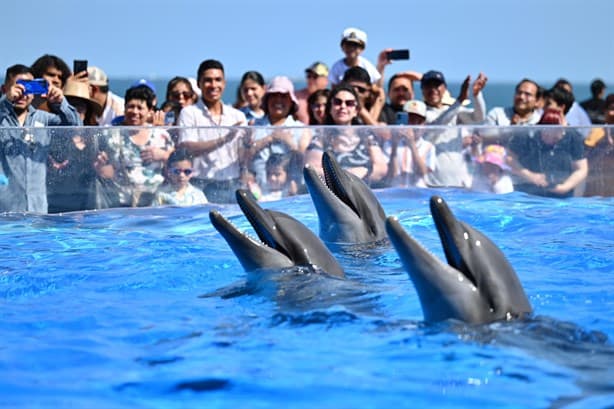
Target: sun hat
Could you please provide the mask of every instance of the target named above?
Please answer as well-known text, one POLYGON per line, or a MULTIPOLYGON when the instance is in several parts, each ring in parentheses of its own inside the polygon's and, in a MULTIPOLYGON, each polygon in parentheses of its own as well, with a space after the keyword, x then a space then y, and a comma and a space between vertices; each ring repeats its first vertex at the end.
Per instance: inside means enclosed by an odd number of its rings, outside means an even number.
POLYGON ((76 98, 80 99, 87 103, 96 116, 100 116, 104 108, 96 101, 90 98, 88 83, 76 80, 68 79, 63 89, 63 93, 65 97, 76 98))
POLYGON ((284 76, 275 76, 268 85, 266 89, 265 96, 268 94, 274 93, 289 94, 292 100, 296 104, 298 104, 298 100, 294 93, 294 87, 292 81, 288 77, 284 76))
POLYGON ((362 46, 362 47, 366 47, 367 41, 367 34, 362 30, 355 28, 351 27, 345 29, 342 34, 341 43, 346 42, 353 42, 358 44, 362 46))
POLYGON ((423 101, 417 100, 410 100, 403 105, 403 111, 407 112, 408 113, 418 115, 424 118, 426 118, 426 112, 427 110, 426 105, 423 101))
POLYGON ((98 67, 94 66, 88 66, 88 77, 90 85, 103 86, 108 86, 108 78, 106 74, 103 70, 98 67))
POLYGON ((328 76, 329 70, 327 66, 323 63, 318 61, 314 63, 305 69, 305 73, 312 72, 318 76, 328 76))
POLYGON ((483 163, 487 162, 499 166, 503 170, 508 170, 509 168, 506 162, 507 153, 504 147, 500 145, 496 144, 486 145, 481 155, 475 160, 479 163, 483 163))

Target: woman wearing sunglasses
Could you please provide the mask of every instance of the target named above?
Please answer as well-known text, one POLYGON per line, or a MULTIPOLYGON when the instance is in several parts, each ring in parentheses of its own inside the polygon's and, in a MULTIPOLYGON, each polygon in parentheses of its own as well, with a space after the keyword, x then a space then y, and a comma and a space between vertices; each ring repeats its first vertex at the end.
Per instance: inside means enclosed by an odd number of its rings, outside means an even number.
POLYGON ((317 169, 321 169, 321 159, 323 150, 331 150, 342 167, 369 183, 376 183, 381 181, 387 173, 388 161, 370 128, 353 127, 360 124, 358 114, 361 108, 359 97, 352 85, 342 83, 333 89, 327 102, 326 113, 326 125, 335 125, 325 129, 324 137, 312 140, 306 160, 309 164, 317 169))
POLYGON ((167 205, 188 206, 208 203, 203 191, 193 186, 189 181, 193 175, 193 164, 191 156, 186 149, 180 148, 172 153, 169 157, 166 168, 167 176, 166 183, 161 186, 156 193, 154 205, 158 206, 163 205, 167 205))

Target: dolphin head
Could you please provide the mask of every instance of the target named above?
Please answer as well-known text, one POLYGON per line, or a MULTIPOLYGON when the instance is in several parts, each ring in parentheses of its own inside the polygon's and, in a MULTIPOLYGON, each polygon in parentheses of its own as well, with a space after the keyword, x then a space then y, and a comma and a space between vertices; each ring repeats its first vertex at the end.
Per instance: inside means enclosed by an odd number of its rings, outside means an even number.
POLYGON ((245 190, 237 190, 236 195, 237 201, 245 216, 252 226, 261 241, 257 241, 241 232, 218 212, 214 210, 210 212, 210 219, 213 225, 225 239, 246 271, 251 271, 259 269, 278 269, 296 266, 315 266, 333 276, 344 277, 343 269, 318 237, 299 221, 284 213, 261 208, 251 193, 245 190))
POLYGON ((434 322, 450 319, 455 319, 474 324, 479 324, 502 320, 506 320, 530 314, 532 310, 529 302, 514 270, 501 251, 489 238, 474 228, 456 219, 442 197, 435 196, 430 199, 431 213, 441 240, 447 263, 440 260, 409 235, 405 231, 397 220, 391 217, 386 220, 386 228, 390 239, 398 253, 415 286, 418 293, 426 321, 434 322))
POLYGON ((385 214, 379 202, 369 187, 361 179, 342 168, 330 152, 324 152, 322 159, 322 166, 324 174, 324 181, 319 177, 315 169, 307 165, 304 169, 304 179, 317 212, 319 220, 319 234, 321 239, 327 242, 344 243, 363 243, 376 241, 386 238, 385 221, 385 214))

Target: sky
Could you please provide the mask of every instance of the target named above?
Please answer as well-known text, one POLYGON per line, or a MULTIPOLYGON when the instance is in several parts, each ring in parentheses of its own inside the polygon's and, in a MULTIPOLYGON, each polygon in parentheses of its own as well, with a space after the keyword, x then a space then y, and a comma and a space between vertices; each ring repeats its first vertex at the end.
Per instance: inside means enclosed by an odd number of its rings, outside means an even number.
POLYGON ((176 75, 194 76, 201 60, 213 58, 223 62, 227 78, 238 78, 247 70, 259 70, 267 79, 277 75, 286 75, 294 79, 304 77, 304 69, 318 59, 330 65, 343 56, 339 44, 344 27, 358 27, 367 33, 368 41, 364 56, 374 63, 383 48, 410 48, 411 60, 392 63, 385 74, 408 70, 423 72, 433 68, 442 71, 449 81, 459 81, 470 73, 474 77, 482 71, 493 81, 514 83, 526 76, 548 86, 561 76, 575 82, 587 83, 597 77, 604 79, 611 93, 614 87, 614 0, 353 0, 313 0, 309 1, 277 0, 244 1, 232 0, 148 0, 64 0, 53 2, 46 0, 32 0, 28 2, 6 1, 2 6, 0 68, 2 78, 6 67, 16 63, 30 64, 44 53, 58 55, 72 67, 72 59, 84 59, 106 71, 110 78, 143 77, 151 79, 169 78, 176 75))

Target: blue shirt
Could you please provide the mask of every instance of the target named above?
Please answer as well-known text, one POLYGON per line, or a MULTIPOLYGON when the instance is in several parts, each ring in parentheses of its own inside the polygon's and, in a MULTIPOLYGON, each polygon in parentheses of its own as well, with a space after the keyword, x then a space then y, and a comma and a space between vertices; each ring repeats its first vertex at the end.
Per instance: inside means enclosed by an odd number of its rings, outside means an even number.
POLYGON ((4 95, 0 100, 0 178, 9 182, 5 184, 0 184, 0 212, 26 212, 47 213, 46 176, 46 166, 51 137, 61 137, 58 130, 48 130, 47 126, 68 125, 80 126, 82 123, 76 110, 64 100, 59 104, 50 104, 50 109, 55 113, 49 113, 29 106, 27 115, 23 127, 19 122, 11 102, 4 95))

